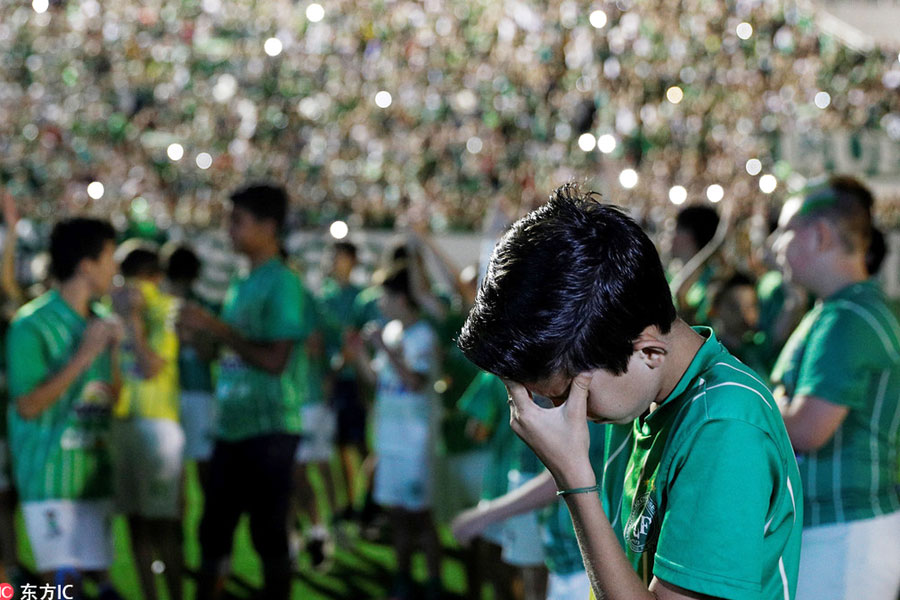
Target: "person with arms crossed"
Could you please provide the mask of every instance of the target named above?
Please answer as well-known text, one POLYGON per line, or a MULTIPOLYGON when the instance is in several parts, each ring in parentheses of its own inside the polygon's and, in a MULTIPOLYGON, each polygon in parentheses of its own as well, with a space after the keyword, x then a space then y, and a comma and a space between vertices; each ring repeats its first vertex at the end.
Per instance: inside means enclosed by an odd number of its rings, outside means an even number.
POLYGON ((778 408, 765 385, 718 342, 710 328, 692 328, 677 318, 658 253, 644 231, 618 208, 598 202, 598 196, 569 183, 556 190, 548 203, 515 223, 495 249, 487 275, 458 342, 472 362, 504 379, 510 391, 511 425, 545 463, 570 509, 593 593, 608 600, 707 598, 783 600, 794 596, 801 530, 802 503, 797 465, 778 408), (589 455, 588 420, 633 425, 633 441, 624 477, 604 477, 602 503, 589 455), (545 409, 532 402, 532 393, 549 398, 557 406, 545 409))

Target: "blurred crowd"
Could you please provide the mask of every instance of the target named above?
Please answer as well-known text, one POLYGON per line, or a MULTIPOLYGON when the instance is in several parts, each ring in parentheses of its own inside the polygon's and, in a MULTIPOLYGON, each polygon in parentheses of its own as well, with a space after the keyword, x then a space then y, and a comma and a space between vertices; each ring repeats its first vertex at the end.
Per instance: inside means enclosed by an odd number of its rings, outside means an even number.
POLYGON ((782 135, 811 131, 875 129, 893 140, 900 138, 900 67, 896 48, 859 53, 818 31, 812 11, 795 2, 688 0, 677 3, 550 1, 465 2, 456 0, 349 2, 152 1, 115 3, 39 0, 0 5, 0 161, 0 179, 22 204, 23 215, 38 217, 85 211, 151 223, 202 226, 215 216, 221 196, 246 178, 283 180, 298 195, 297 223, 315 225, 351 215, 355 224, 391 227, 408 208, 423 207, 435 229, 477 227, 497 198, 529 204, 560 181, 583 178, 615 182, 623 169, 635 169, 634 186, 617 194, 655 225, 672 216, 669 188, 684 185, 688 200, 705 201, 706 186, 717 184, 748 213, 768 201, 755 179, 762 172, 776 175, 780 191, 801 188, 805 180, 778 153, 782 135), (754 157, 761 162, 751 175, 745 165, 754 157), (87 191, 92 180, 105 186, 87 191))

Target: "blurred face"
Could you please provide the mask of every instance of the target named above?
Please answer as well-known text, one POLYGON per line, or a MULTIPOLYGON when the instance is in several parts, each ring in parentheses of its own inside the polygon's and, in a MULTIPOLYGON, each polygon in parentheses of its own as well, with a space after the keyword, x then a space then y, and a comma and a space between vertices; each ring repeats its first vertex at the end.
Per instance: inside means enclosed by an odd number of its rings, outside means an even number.
POLYGON ((89 282, 93 296, 100 296, 106 294, 111 287, 113 278, 118 271, 118 266, 114 258, 114 255, 116 247, 114 241, 110 240, 104 244, 103 249, 100 254, 96 259, 84 259, 79 266, 80 273, 89 282))
POLYGON ((379 310, 386 319, 390 320, 401 319, 406 313, 408 308, 408 304, 405 297, 401 294, 386 290, 378 300, 378 306, 379 310))
POLYGON ((788 201, 783 208, 773 247, 777 263, 786 280, 803 285, 808 283, 811 268, 819 254, 818 236, 814 222, 800 217, 797 213, 800 203, 788 201))
POLYGON ((692 234, 684 229, 676 227, 671 242, 671 257, 685 263, 697 253, 698 249, 692 234))
POLYGON ((716 331, 721 330, 725 333, 736 338, 742 337, 746 332, 755 328, 759 320, 759 313, 756 292, 753 286, 747 285, 740 285, 729 289, 722 300, 716 307, 716 331))
MULTIPOLYGON (((589 386, 586 418, 594 422, 629 423, 645 413, 656 398, 662 385, 662 369, 650 367, 640 351, 633 352, 626 373, 616 375, 603 369, 596 369, 590 372, 592 378, 589 386)), ((567 399, 573 378, 559 374, 537 382, 525 385, 530 392, 549 398, 556 407, 562 405, 567 399)))
POLYGON ((229 232, 235 251, 242 253, 251 253, 276 235, 271 222, 267 220, 259 220, 250 212, 240 207, 234 206, 230 214, 229 227, 229 232))
POLYGON ((345 252, 337 251, 334 255, 332 266, 333 273, 336 278, 344 281, 349 280, 351 274, 356 265, 356 259, 351 255, 345 252))

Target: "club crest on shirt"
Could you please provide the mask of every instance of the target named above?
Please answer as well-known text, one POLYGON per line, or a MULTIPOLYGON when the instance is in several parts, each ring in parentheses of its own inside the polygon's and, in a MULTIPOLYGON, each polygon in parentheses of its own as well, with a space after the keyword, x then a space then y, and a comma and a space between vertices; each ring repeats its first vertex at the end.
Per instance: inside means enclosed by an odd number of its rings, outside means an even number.
POLYGON ((657 519, 658 512, 656 502, 651 491, 647 491, 632 504, 632 510, 624 530, 625 540, 630 550, 636 553, 642 553, 655 547, 657 539, 659 526, 657 519))

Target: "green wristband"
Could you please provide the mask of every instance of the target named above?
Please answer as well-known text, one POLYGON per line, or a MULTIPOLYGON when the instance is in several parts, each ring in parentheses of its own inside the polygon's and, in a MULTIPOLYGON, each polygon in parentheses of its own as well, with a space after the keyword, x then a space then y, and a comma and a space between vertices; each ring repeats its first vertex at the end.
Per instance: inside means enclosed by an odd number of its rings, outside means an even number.
POLYGON ((566 490, 559 490, 556 492, 557 496, 565 496, 584 493, 599 492, 601 488, 600 484, 596 484, 596 485, 588 487, 575 488, 566 490))

